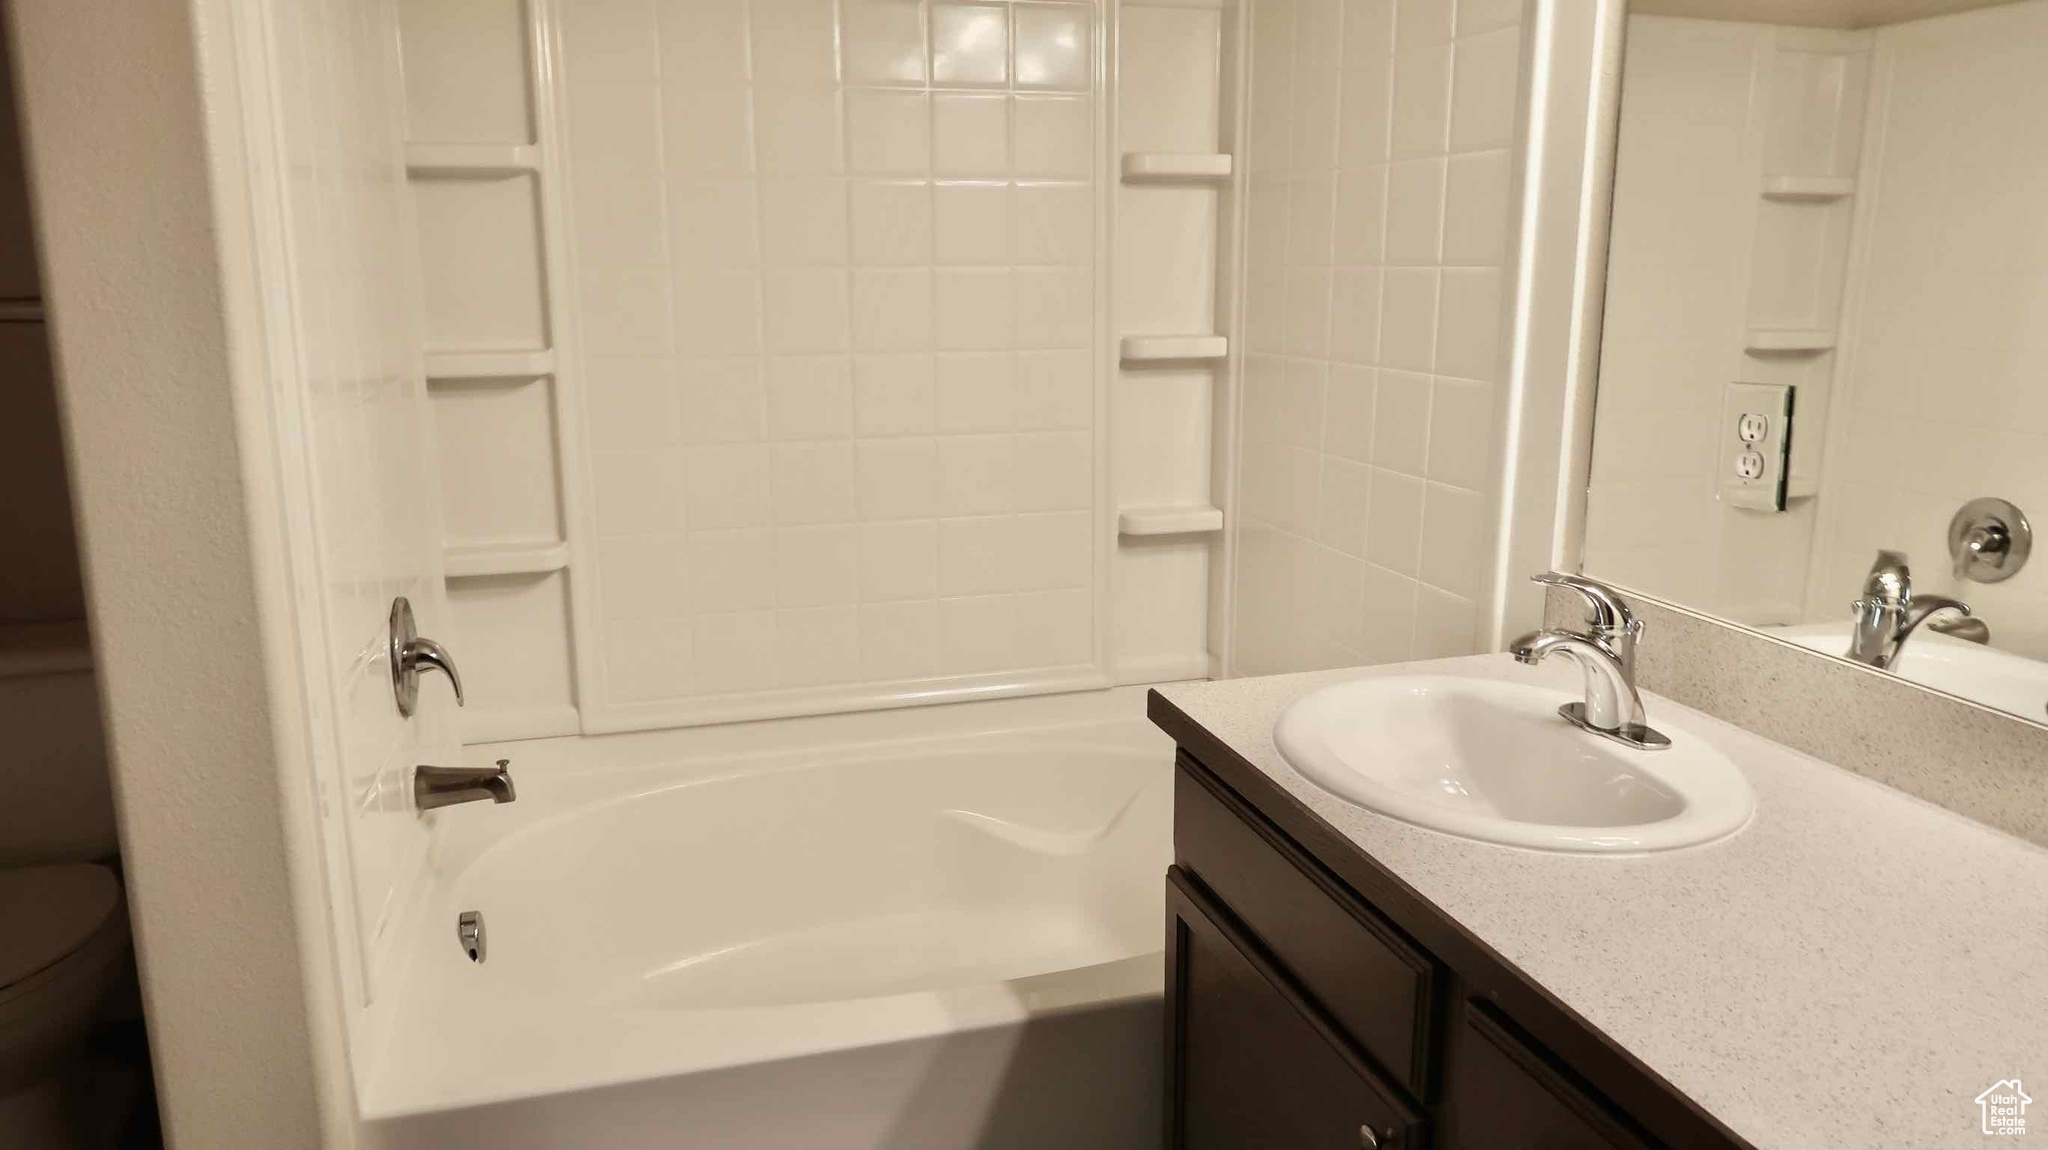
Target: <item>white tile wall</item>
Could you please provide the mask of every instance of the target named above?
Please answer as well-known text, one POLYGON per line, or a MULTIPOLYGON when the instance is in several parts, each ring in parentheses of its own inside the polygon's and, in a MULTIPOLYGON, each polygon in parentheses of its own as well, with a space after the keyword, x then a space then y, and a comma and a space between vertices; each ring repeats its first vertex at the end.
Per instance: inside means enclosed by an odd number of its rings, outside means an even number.
POLYGON ((1465 653, 1475 649, 1482 578, 1492 554, 1496 393, 1500 372, 1521 46, 1520 5, 1466 0, 1259 0, 1253 18, 1244 455, 1237 628, 1240 669, 1255 673, 1465 653))
POLYGON ((1093 663, 1096 631, 1095 264, 1097 9, 1086 3, 935 3, 928 0, 648 0, 562 6, 584 381, 589 416, 605 673, 598 706, 655 707, 680 722, 766 691, 793 712, 812 699, 889 695, 907 681, 1079 669, 1093 663), (658 110, 658 117, 604 114, 622 108, 658 110))

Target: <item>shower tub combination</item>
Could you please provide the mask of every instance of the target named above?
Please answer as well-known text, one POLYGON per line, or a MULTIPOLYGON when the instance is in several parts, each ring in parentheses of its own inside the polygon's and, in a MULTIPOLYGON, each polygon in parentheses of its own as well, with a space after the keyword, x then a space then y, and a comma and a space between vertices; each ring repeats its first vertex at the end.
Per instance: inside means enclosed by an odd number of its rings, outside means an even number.
POLYGON ((391 1027, 362 1102, 384 1145, 527 1147, 1135 1147, 1160 1138, 1163 873, 1170 859, 1171 744, 1143 720, 1140 691, 1115 691, 706 729, 539 741, 476 750, 512 758, 519 802, 446 811, 430 889, 406 924, 391 1027), (483 920, 483 962, 472 962, 458 938, 458 915, 473 910, 483 920))

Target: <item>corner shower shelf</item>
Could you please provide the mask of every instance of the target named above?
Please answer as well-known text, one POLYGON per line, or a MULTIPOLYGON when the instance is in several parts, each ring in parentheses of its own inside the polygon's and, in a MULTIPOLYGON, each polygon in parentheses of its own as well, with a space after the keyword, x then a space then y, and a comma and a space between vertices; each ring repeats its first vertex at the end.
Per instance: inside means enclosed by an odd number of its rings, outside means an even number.
POLYGON ((1794 176, 1768 176, 1763 179, 1762 193, 1765 198, 1784 201, 1828 202, 1842 199, 1854 195, 1856 180, 1850 177, 1794 176))
POLYGON ((442 143, 411 143, 405 149, 407 172, 413 176, 470 177, 502 176, 537 171, 540 160, 539 148, 528 144, 442 143))
POLYGON ((1200 534, 1220 531, 1224 525, 1222 509, 1205 505, 1134 507, 1121 509, 1118 518, 1119 536, 1136 537, 1200 534))
POLYGON ((569 560, 569 549, 566 543, 496 545, 449 546, 444 553, 444 570, 447 578, 456 578, 529 574, 545 574, 565 569, 569 560))
POLYGON ((513 380, 534 378, 554 374, 555 357, 551 350, 518 352, 461 352, 429 353, 424 357, 425 375, 430 380, 477 380, 500 379, 513 380))
POLYGON ((1148 335, 1122 337, 1120 351, 1121 359, 1126 362, 1146 362, 1223 359, 1228 353, 1228 337, 1217 335, 1148 335))
POLYGON ((1122 172, 1124 180, 1137 182, 1154 181, 1163 182, 1226 180, 1233 172, 1233 157, 1227 154, 1173 153, 1152 153, 1134 152, 1124 154, 1122 172))
POLYGON ((1816 354, 1831 350, 1836 346, 1836 335, 1833 331, 1816 329, 1749 329, 1744 349, 1753 354, 1816 354))

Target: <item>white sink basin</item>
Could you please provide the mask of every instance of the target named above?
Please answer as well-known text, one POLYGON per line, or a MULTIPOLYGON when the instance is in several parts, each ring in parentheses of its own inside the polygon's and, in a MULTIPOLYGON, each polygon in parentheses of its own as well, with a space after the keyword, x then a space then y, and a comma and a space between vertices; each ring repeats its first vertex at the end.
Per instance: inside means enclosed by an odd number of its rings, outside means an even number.
POLYGON ((1278 719, 1273 737, 1286 760, 1312 782, 1345 800, 1423 827, 1485 841, 1544 850, 1576 852, 1654 851, 1704 843, 1729 835, 1745 824, 1754 806, 1751 788, 1735 764, 1703 741, 1652 712, 1649 722, 1672 739, 1672 747, 1652 752, 1632 749, 1567 724, 1556 710, 1577 696, 1528 684, 1449 676, 1408 675, 1356 680, 1327 687, 1297 701, 1278 719))

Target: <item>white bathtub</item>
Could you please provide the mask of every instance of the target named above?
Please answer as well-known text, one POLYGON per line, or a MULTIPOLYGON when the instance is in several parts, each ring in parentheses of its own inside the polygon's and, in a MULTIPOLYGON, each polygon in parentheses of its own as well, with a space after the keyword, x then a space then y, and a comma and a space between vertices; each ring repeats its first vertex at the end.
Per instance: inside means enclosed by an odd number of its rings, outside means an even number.
POLYGON ((1170 743, 1142 719, 1142 693, 1126 690, 1060 699, 1034 699, 702 731, 543 741, 483 749, 512 757, 519 802, 445 811, 441 862, 410 932, 387 1047, 377 1055, 362 1104, 387 1146, 877 1148, 1151 1146, 1161 1139, 1162 876, 1170 856, 1170 743), (472 964, 457 943, 456 916, 469 909, 485 918, 486 961, 472 964))

